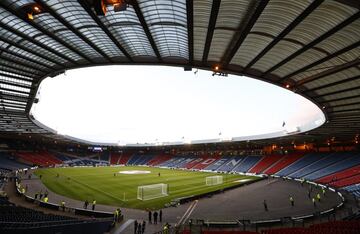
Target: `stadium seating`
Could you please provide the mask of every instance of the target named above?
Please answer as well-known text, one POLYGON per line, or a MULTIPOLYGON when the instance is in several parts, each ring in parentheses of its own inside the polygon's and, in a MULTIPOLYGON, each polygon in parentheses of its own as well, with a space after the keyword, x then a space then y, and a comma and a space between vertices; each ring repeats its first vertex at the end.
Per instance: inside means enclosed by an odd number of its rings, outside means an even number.
POLYGON ((169 155, 158 155, 152 158, 152 159, 148 161, 147 165, 152 166, 157 166, 166 161, 170 160, 173 157, 169 155))
POLYGON ((275 163, 281 159, 283 157, 280 155, 267 155, 269 156, 264 156, 254 167, 249 170, 250 173, 260 173, 264 171, 266 169, 270 167, 275 163))
POLYGON ((49 166, 57 164, 62 164, 62 161, 57 158, 49 153, 47 152, 37 152, 39 153, 33 152, 20 152, 16 153, 16 155, 25 161, 35 165, 45 166, 49 166))
POLYGON ((100 153, 99 160, 109 162, 110 158, 110 153, 106 152, 105 152, 101 154, 100 153))
POLYGON ((344 188, 343 189, 355 195, 355 196, 360 198, 360 184, 356 184, 354 185, 348 186, 344 188))
POLYGON ((350 177, 348 177, 344 179, 338 180, 334 182, 330 183, 332 187, 333 186, 338 187, 343 187, 355 184, 359 184, 360 182, 360 174, 355 175, 350 177))
POLYGON ((359 165, 340 171, 336 173, 325 176, 317 180, 317 182, 325 184, 328 184, 332 182, 350 177, 355 175, 360 174, 360 165, 359 165))
POLYGON ((147 165, 147 164, 151 159, 155 157, 154 155, 143 155, 139 156, 137 160, 132 164, 134 165, 147 165))
POLYGON ((248 156, 238 164, 232 171, 239 172, 247 172, 259 162, 262 158, 263 157, 257 156, 248 156))
POLYGON ((121 156, 121 154, 115 153, 110 153, 110 164, 113 165, 120 164, 118 163, 121 156))
POLYGON ((290 154, 284 156, 278 161, 263 172, 263 173, 271 175, 276 173, 286 167, 293 163, 302 157, 304 156, 301 154, 290 154))
POLYGON ((360 222, 358 221, 335 221, 331 222, 323 223, 313 225, 308 228, 281 228, 268 230, 264 230, 260 233, 262 234, 358 234, 360 229, 360 222))
POLYGON ((233 170, 236 166, 242 162, 242 160, 244 160, 246 156, 232 156, 234 157, 230 157, 227 162, 226 162, 217 169, 219 171, 225 172, 229 172, 233 170))
POLYGON ((1 168, 12 170, 24 168, 28 167, 30 165, 24 164, 26 163, 21 163, 17 161, 11 156, 5 153, 1 152, 0 153, 0 164, 1 168))
POLYGON ((325 156, 320 160, 309 165, 298 171, 294 173, 289 175, 289 176, 297 178, 314 179, 311 175, 314 171, 316 175, 315 178, 321 177, 321 173, 325 173, 326 172, 326 168, 338 163, 339 163, 348 158, 348 157, 341 154, 332 153, 325 156))
POLYGON ((220 157, 221 156, 210 156, 206 158, 204 158, 206 159, 200 162, 191 169, 193 169, 202 170, 207 167, 207 166, 212 164, 217 161, 220 157))
POLYGON ((229 160, 229 156, 225 156, 221 158, 210 165, 208 165, 205 169, 205 170, 209 170, 216 171, 217 170, 229 160))
POLYGON ((132 155, 130 154, 122 154, 119 160, 118 159, 118 164, 121 165, 125 165, 129 162, 128 161, 132 155))
POLYGON ((287 176, 290 174, 302 169, 307 166, 317 161, 322 159, 322 155, 325 155, 323 154, 309 153, 302 157, 298 160, 286 167, 276 173, 276 175, 281 176, 287 176))

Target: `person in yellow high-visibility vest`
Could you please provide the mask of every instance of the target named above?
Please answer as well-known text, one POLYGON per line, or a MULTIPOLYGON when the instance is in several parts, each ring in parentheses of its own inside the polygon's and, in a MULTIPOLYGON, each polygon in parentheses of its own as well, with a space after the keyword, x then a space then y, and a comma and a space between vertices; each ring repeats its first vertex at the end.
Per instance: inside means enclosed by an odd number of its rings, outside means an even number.
POLYGON ((95 210, 96 202, 95 198, 92 203, 92 210, 95 210))
POLYGON ((321 197, 319 192, 317 195, 317 199, 319 203, 321 201, 321 197))
POLYGON ((61 207, 64 212, 65 210, 65 201, 62 201, 61 203, 61 207))
POLYGON ((44 197, 43 202, 48 203, 48 199, 49 201, 48 197, 44 197))
POLYGON ((120 213, 119 210, 120 209, 116 209, 114 213, 114 222, 118 222, 120 213))

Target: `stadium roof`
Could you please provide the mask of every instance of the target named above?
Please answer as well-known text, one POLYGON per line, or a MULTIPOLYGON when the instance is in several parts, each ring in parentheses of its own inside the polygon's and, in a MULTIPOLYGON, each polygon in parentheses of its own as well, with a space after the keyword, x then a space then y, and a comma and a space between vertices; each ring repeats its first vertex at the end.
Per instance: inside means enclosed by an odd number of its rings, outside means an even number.
POLYGON ((349 141, 354 140, 360 129, 360 2, 356 0, 327 0, 323 1, 297 0, 261 0, 256 1, 240 0, 142 0, 128 1, 126 10, 109 2, 122 2, 118 0, 105 0, 107 11, 105 15, 101 15, 101 8, 97 7, 98 0, 0 0, 0 135, 13 136, 31 136, 68 141, 62 137, 35 124, 29 113, 40 83, 44 78, 56 76, 68 69, 109 64, 148 64, 181 66, 185 68, 197 68, 213 70, 217 67, 219 72, 244 75, 282 86, 306 97, 322 108, 327 117, 327 123, 317 129, 288 139, 309 139, 328 140, 333 137, 349 141))

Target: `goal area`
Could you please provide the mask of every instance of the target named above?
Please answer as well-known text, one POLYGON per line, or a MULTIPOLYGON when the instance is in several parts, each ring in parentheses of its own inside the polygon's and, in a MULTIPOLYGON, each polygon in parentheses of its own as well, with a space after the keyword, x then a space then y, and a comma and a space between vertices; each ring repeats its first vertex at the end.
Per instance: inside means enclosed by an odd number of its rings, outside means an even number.
POLYGON ((206 177, 206 185, 209 186, 218 185, 223 183, 223 176, 208 176, 210 177, 206 177))
POLYGON ((145 200, 149 200, 158 198, 166 196, 168 196, 168 185, 166 184, 161 183, 159 184, 154 184, 150 185, 138 186, 137 199, 145 201, 145 200))

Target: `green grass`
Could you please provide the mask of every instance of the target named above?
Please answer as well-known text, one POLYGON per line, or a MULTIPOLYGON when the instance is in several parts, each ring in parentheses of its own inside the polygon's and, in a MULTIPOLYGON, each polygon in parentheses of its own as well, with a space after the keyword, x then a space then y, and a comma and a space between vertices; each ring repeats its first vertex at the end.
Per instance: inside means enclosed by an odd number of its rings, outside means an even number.
POLYGON ((36 176, 42 174, 42 181, 48 189, 58 194, 78 200, 82 201, 96 199, 98 204, 110 205, 140 209, 158 209, 165 206, 164 204, 169 203, 172 199, 177 198, 201 194, 231 186, 240 182, 234 182, 245 178, 253 180, 259 179, 255 177, 227 174, 223 176, 224 183, 220 185, 210 186, 206 186, 205 179, 207 176, 218 175, 213 173, 198 172, 134 166, 128 166, 124 167, 105 167, 65 168, 39 169, 35 171, 36 176), (164 197, 151 200, 143 201, 137 199, 137 187, 143 185, 156 184, 159 183, 164 183, 169 185, 169 196, 164 197), (149 174, 141 174, 135 175, 119 174, 118 172, 127 170, 146 170, 152 172, 149 174), (160 178, 157 173, 161 173, 160 178))

